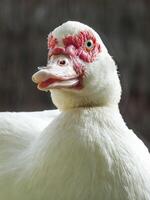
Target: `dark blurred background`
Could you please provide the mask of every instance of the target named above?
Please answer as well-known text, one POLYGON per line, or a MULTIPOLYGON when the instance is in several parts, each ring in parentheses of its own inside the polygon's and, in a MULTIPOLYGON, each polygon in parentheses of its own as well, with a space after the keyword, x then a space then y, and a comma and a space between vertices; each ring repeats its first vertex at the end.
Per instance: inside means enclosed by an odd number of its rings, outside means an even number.
POLYGON ((150 1, 148 0, 96 0, 0 0, 0 111, 27 111, 49 109, 54 108, 49 97, 49 93, 39 92, 31 80, 31 76, 36 70, 36 66, 46 64, 47 56, 47 36, 49 32, 62 23, 68 20, 76 20, 87 24, 95 29, 99 33, 108 48, 110 53, 114 58, 118 66, 123 90, 122 99, 120 105, 121 112, 125 119, 129 127, 133 129, 144 141, 148 146, 150 143, 150 65, 150 1))

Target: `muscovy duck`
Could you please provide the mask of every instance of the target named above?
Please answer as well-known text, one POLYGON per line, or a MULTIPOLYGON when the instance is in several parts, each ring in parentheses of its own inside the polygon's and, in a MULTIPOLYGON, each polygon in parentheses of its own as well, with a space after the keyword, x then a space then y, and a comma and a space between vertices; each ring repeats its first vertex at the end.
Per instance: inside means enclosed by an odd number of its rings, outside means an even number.
POLYGON ((38 71, 32 77, 33 81, 38 85, 38 89, 51 92, 52 101, 61 112, 49 124, 43 131, 41 130, 38 137, 31 137, 27 130, 27 134, 20 129, 19 134, 15 134, 15 129, 8 136, 5 131, 0 134, 0 200, 7 200, 88 200, 150 200, 150 155, 145 145, 126 125, 119 111, 118 104, 120 100, 121 92, 121 88, 116 65, 99 36, 93 29, 88 26, 78 22, 68 21, 57 28, 48 35, 48 62, 46 66, 40 67, 38 71))

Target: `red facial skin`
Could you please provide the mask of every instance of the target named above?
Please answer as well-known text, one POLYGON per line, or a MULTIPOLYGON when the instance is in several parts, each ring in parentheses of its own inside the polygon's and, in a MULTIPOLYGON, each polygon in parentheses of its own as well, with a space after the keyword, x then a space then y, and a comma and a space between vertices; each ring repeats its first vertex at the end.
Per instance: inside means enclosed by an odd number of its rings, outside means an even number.
POLYGON ((95 60, 96 56, 100 51, 100 46, 97 42, 95 36, 94 38, 93 34, 86 31, 84 33, 83 31, 79 33, 79 35, 72 36, 68 36, 63 39, 63 40, 65 47, 69 47, 67 46, 72 45, 77 49, 76 54, 77 52, 77 56, 79 56, 81 60, 82 60, 88 63, 93 62, 95 60), (93 48, 91 49, 90 50, 85 47, 85 42, 88 40, 92 40, 93 42, 93 48))
POLYGON ((50 34, 48 37, 48 49, 54 49, 57 44, 57 39, 53 37, 54 36, 50 34))
MULTIPOLYGON (((100 45, 101 44, 97 43, 96 38, 92 35, 94 34, 87 32, 89 31, 82 31, 77 35, 71 36, 73 35, 67 36, 63 39, 63 44, 64 42, 65 50, 68 46, 73 45, 75 48, 76 52, 76 56, 79 56, 81 60, 82 60, 88 63, 93 62, 95 60, 96 56, 100 51, 100 45), (90 50, 85 48, 85 42, 88 40, 92 40, 93 42, 93 48, 90 50)), ((50 51, 54 49, 57 45, 57 39, 53 37, 54 36, 50 34, 48 38, 48 48, 50 51)), ((59 53, 58 51, 57 56, 59 53)), ((61 51, 60 53, 62 53, 61 51)))
POLYGON ((63 40, 64 47, 59 47, 57 46, 58 42, 56 38, 50 34, 48 38, 48 48, 49 50, 48 55, 49 59, 52 55, 58 55, 63 54, 69 56, 73 62, 75 71, 79 75, 80 83, 81 85, 83 74, 84 76, 85 67, 82 65, 85 65, 84 62, 90 63, 94 61, 96 58, 97 54, 101 51, 100 45, 101 44, 97 43, 96 39, 92 33, 87 31, 83 31, 76 35, 72 35, 66 36, 63 40), (87 40, 91 40, 93 43, 93 44, 92 48, 87 48, 86 45, 85 46, 87 40))

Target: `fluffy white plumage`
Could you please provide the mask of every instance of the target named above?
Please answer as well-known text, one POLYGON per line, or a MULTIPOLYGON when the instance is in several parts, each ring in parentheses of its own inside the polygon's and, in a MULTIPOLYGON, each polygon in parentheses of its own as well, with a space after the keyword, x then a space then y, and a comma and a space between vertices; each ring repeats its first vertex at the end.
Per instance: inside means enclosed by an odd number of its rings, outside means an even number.
POLYGON ((0 200, 7 200, 88 200, 150 200, 150 155, 146 147, 143 143, 132 131, 128 129, 121 116, 118 107, 121 91, 120 83, 118 78, 116 66, 101 40, 95 31, 87 26, 77 22, 68 22, 55 29, 52 33, 58 40, 61 47, 61 39, 67 35, 74 35, 86 30, 92 32, 101 46, 101 51, 92 63, 86 63, 86 75, 83 81, 84 86, 81 90, 77 90, 69 88, 50 88, 53 102, 63 112, 55 111, 48 111, 33 113, 0 113, 0 200))

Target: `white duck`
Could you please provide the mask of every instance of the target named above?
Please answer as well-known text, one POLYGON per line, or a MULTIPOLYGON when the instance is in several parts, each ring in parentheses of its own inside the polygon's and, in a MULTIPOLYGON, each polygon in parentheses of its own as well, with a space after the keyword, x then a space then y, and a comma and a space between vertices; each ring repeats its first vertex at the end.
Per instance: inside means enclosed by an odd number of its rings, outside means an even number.
POLYGON ((150 200, 150 155, 147 149, 143 143, 132 131, 128 129, 121 116, 118 108, 118 104, 120 100, 121 89, 116 66, 97 33, 89 27, 78 22, 71 22, 69 21, 58 27, 49 35, 48 40, 49 53, 48 54, 48 63, 46 67, 40 67, 38 72, 33 75, 33 81, 37 83, 39 89, 45 91, 50 90, 53 102, 62 112, 52 121, 38 137, 34 138, 27 134, 19 132, 7 135, 5 132, 0 135, 0 200, 89 200, 150 200))

